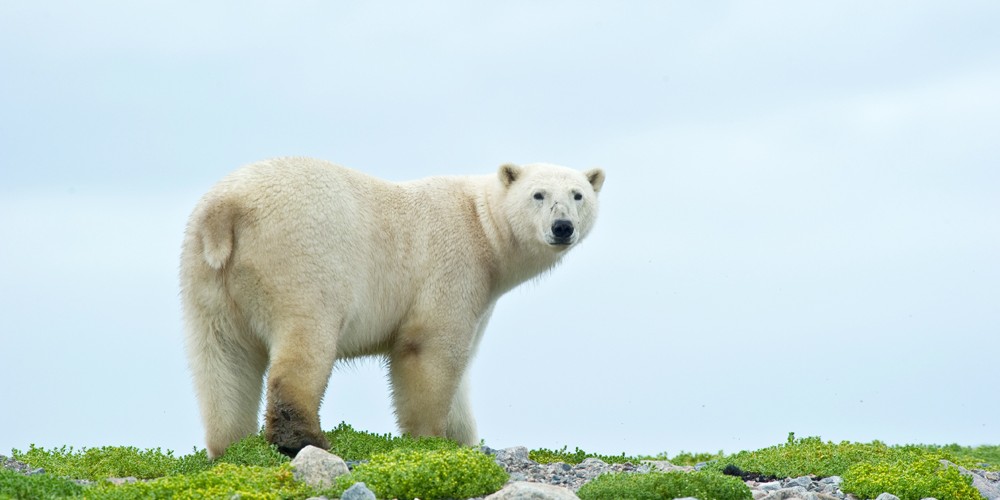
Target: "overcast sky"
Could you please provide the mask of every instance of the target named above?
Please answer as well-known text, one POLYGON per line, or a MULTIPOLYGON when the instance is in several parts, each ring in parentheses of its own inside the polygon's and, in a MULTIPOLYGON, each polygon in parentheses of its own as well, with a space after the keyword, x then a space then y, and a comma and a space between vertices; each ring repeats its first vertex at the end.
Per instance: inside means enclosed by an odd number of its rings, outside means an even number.
MULTIPOLYGON (((317 156, 395 181, 442 174, 490 173, 504 162, 548 161, 578 168, 603 167, 607 174, 597 228, 556 270, 502 298, 472 368, 473 403, 482 436, 490 446, 580 447, 591 452, 638 454, 754 449, 783 442, 788 432, 834 440, 1000 445, 1000 105, 1000 5, 996 1, 897 1, 585 2, 0 2, 0 453, 29 447, 128 445, 190 451, 204 436, 182 347, 177 268, 184 224, 198 197, 229 171, 251 161, 285 155, 317 156)), ((372 361, 335 370, 320 416, 326 429, 342 421, 374 432, 396 432, 383 370, 372 361)))

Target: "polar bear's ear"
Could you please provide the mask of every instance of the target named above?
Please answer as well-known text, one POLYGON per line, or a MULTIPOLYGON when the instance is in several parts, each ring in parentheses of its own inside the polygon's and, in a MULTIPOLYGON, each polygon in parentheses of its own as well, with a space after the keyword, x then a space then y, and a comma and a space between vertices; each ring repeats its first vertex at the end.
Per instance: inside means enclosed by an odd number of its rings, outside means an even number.
POLYGON ((504 186, 508 187, 520 177, 523 171, 521 167, 512 163, 508 163, 501 166, 498 172, 499 178, 504 186))
POLYGON ((598 168, 594 168, 584 172, 584 174, 592 186, 595 192, 599 192, 603 184, 605 179, 605 175, 602 169, 598 168))

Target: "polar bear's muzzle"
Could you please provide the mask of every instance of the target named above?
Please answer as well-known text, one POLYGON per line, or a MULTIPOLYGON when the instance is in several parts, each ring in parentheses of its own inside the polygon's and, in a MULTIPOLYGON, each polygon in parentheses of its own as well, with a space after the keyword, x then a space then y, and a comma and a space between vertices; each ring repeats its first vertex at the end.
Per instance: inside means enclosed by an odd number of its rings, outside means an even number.
POLYGON ((571 220, 564 219, 556 219, 551 226, 551 235, 549 239, 549 245, 567 246, 573 243, 574 239, 574 226, 571 220))

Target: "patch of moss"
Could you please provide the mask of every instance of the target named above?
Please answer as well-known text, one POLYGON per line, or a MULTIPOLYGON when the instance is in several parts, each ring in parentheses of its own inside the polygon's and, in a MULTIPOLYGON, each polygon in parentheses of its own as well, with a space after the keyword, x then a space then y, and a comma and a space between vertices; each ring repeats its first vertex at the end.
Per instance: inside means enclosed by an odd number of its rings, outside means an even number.
POLYGON ((0 467, 0 500, 9 500, 32 499, 43 500, 73 497, 80 495, 83 491, 83 487, 71 481, 48 474, 42 474, 27 476, 0 467))
POLYGON ((947 468, 930 455, 915 459, 858 463, 851 466, 843 476, 842 490, 853 494, 861 498, 875 498, 883 492, 887 492, 897 496, 902 500, 918 500, 929 497, 956 500, 982 500, 980 493, 971 484, 973 478, 961 475, 956 468, 947 468))
POLYGON ((683 466, 693 466, 699 463, 705 463, 720 460, 725 456, 724 452, 721 450, 716 453, 694 453, 682 451, 673 457, 669 457, 667 453, 662 453, 655 456, 642 458, 644 460, 664 460, 668 461, 674 465, 683 466))
POLYGON ((275 467, 243 466, 221 463, 210 469, 193 474, 169 476, 148 482, 140 482, 117 486, 106 482, 93 487, 85 494, 89 498, 96 498, 110 500, 132 500, 158 498, 169 498, 179 500, 223 499, 236 498, 243 500, 272 500, 306 498, 315 493, 310 487, 294 480, 290 464, 285 464, 275 467))
POLYGON ((602 475, 581 487, 577 495, 583 500, 615 500, 625 498, 637 500, 653 500, 688 497, 693 497, 703 500, 749 500, 753 498, 751 490, 738 478, 727 476, 714 472, 699 471, 692 473, 676 472, 640 474, 619 473, 602 475))
POLYGON ((1000 445, 971 447, 961 446, 956 444, 942 446, 934 445, 917 445, 931 452, 942 452, 974 462, 978 464, 976 468, 991 470, 1000 470, 1000 445))
POLYGON ((596 458, 608 463, 626 463, 624 462, 638 463, 639 458, 635 457, 627 457, 624 453, 612 456, 586 452, 577 447, 574 451, 570 453, 565 445, 561 450, 553 450, 542 448, 529 451, 529 458, 534 461, 543 464, 558 462, 563 462, 569 464, 578 464, 588 458, 596 458))
POLYGON ((787 443, 754 451, 743 451, 726 457, 710 465, 712 469, 721 471, 726 465, 733 465, 745 471, 769 476, 784 477, 794 477, 806 475, 813 475, 821 477, 842 476, 855 464, 864 462, 873 463, 900 461, 911 461, 925 457, 948 460, 966 467, 976 467, 977 461, 964 456, 960 456, 943 449, 933 449, 917 446, 889 446, 880 442, 862 443, 843 442, 839 443, 823 442, 819 437, 796 438, 790 433, 787 443))
POLYGON ((217 462, 235 465, 246 465, 264 467, 275 467, 290 462, 290 458, 279 452, 276 446, 266 441, 262 433, 258 433, 244 438, 230 445, 222 456, 217 458, 217 462))
POLYGON ((728 466, 734 466, 747 472, 779 477, 795 477, 809 474, 824 477, 836 475, 844 478, 843 491, 864 498, 873 498, 884 492, 889 492, 905 500, 929 497, 963 499, 979 498, 978 493, 971 485, 971 478, 962 477, 956 469, 944 469, 939 460, 947 460, 968 468, 981 467, 984 460, 975 456, 975 449, 954 446, 942 447, 921 445, 890 446, 877 441, 870 443, 824 442, 818 437, 795 439, 791 433, 786 444, 754 451, 745 451, 729 456, 710 465, 710 469, 719 470, 728 466))
POLYGON ((357 466, 352 474, 340 477, 332 488, 325 493, 330 497, 338 497, 355 482, 363 482, 380 498, 419 499, 467 498, 484 496, 499 490, 507 481, 508 475, 491 457, 471 448, 458 448, 449 450, 420 451, 399 449, 385 453, 372 455, 369 462, 357 466))
MULTIPOLYGON (((66 498, 83 495, 92 498, 204 498, 240 494, 244 498, 303 498, 316 493, 301 484, 290 482, 288 459, 258 433, 233 444, 216 462, 209 462, 204 449, 176 458, 172 451, 128 447, 74 448, 64 447, 48 450, 33 446, 26 452, 12 450, 15 459, 46 470, 45 475, 27 476, 0 470, 0 498, 66 498), (103 482, 105 478, 131 476, 143 479, 162 478, 146 483, 116 486, 103 482), (65 478, 101 481, 98 485, 84 488, 65 478)), ((969 481, 956 471, 943 468, 937 460, 944 459, 968 468, 1000 470, 1000 446, 975 447, 922 445, 890 446, 880 443, 824 442, 816 437, 797 439, 791 434, 786 444, 732 455, 682 453, 670 459, 664 454, 653 459, 666 459, 681 466, 716 460, 704 472, 715 476, 729 464, 749 473, 780 477, 795 477, 810 474, 822 477, 836 475, 844 477, 843 491, 862 497, 873 497, 887 490, 903 498, 974 498, 969 481)), ((372 459, 338 482, 338 494, 355 481, 365 481, 380 497, 461 498, 485 495, 500 488, 508 477, 492 458, 443 438, 417 438, 363 432, 343 423, 327 433, 334 453, 348 460, 372 459)), ((564 448, 560 450, 537 449, 528 453, 538 463, 564 462, 575 464, 593 456, 609 463, 638 462, 641 457, 609 456, 564 448)), ((630 491, 657 491, 685 481, 677 478, 658 478, 649 484, 633 484, 643 479, 601 479, 598 483, 619 481, 630 491)), ((689 479, 712 482, 719 479, 689 479)))
POLYGON ((337 427, 325 433, 331 445, 330 452, 346 460, 352 461, 368 459, 375 454, 385 453, 395 450, 421 450, 425 451, 442 450, 455 450, 462 447, 456 443, 448 439, 437 437, 423 437, 415 438, 407 435, 401 436, 394 436, 390 434, 378 434, 355 430, 352 426, 342 422, 337 427))
POLYGON ((37 468, 42 468, 50 475, 78 479, 101 480, 110 477, 135 477, 141 479, 147 479, 199 470, 207 467, 207 458, 202 460, 195 454, 182 458, 174 457, 172 451, 163 452, 160 448, 141 450, 135 447, 111 446, 96 448, 85 448, 75 451, 71 446, 48 450, 31 445, 27 452, 12 450, 14 458, 37 468))

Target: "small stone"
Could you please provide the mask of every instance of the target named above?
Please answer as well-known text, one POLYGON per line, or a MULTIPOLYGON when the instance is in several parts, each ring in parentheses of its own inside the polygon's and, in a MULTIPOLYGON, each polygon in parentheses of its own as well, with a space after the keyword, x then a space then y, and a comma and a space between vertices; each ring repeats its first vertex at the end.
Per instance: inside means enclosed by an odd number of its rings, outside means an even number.
POLYGON ((528 449, 523 446, 517 446, 503 449, 498 451, 495 456, 495 460, 498 462, 511 463, 532 462, 529 458, 528 449))
POLYGON ((345 461, 347 466, 349 470, 353 471, 356 466, 370 462, 366 459, 361 459, 363 460, 357 460, 345 461))
POLYGON ((783 488, 768 494, 765 498, 765 500, 779 500, 800 499, 804 499, 807 491, 804 487, 796 486, 795 487, 783 488))
POLYGON ((376 500, 376 495, 368 488, 364 482, 358 482, 350 487, 341 495, 340 500, 376 500))
POLYGON ((514 482, 509 484, 499 491, 485 497, 485 500, 578 500, 579 497, 569 489, 562 487, 542 483, 526 482, 514 482))
POLYGON ((823 484, 833 484, 839 486, 843 481, 840 476, 831 476, 821 479, 819 482, 823 484))
POLYGON ((823 494, 834 495, 839 491, 839 485, 832 484, 824 484, 820 490, 823 494))
POLYGON ((590 457, 592 458, 587 458, 582 461, 578 466, 587 467, 607 467, 607 463, 597 458, 590 457))
POLYGON ((554 470, 563 472, 567 472, 572 470, 572 466, 566 463, 560 462, 555 462, 550 464, 550 467, 554 470))
POLYGON ((781 483, 778 481, 772 481, 774 482, 769 482, 758 485, 758 488, 764 491, 769 492, 776 491, 781 489, 781 483))
POLYGON ((139 480, 135 477, 130 477, 118 478, 108 478, 107 481, 115 485, 119 485, 136 483, 139 480))
POLYGON ((807 476, 803 476, 789 480, 785 485, 787 487, 792 487, 799 486, 804 488, 808 488, 813 482, 812 478, 807 476))
POLYGON ((331 485, 336 477, 349 473, 347 465, 341 458, 315 446, 305 446, 292 461, 293 475, 296 480, 301 481, 312 487, 323 488, 331 485))
POLYGON ((877 500, 901 500, 896 496, 892 494, 886 492, 879 495, 876 499, 877 500))

